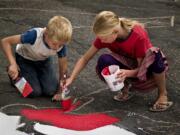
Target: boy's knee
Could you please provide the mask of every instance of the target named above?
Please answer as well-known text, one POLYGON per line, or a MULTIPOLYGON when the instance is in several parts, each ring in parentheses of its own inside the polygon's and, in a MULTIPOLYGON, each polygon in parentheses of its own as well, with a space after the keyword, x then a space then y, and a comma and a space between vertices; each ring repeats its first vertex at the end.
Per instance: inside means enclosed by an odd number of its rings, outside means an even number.
POLYGON ((54 89, 56 88, 52 89, 44 89, 43 91, 43 95, 48 96, 52 96, 56 93, 57 89, 58 88, 54 89))
POLYGON ((33 91, 28 97, 32 98, 41 96, 42 94, 43 93, 39 90, 40 91, 36 90, 33 90, 33 91))
POLYGON ((54 84, 56 83, 51 83, 53 84, 45 85, 43 87, 43 94, 47 96, 53 96, 57 90, 58 88, 58 83, 54 84))
POLYGON ((32 93, 27 97, 38 97, 42 95, 42 91, 41 87, 37 85, 35 86, 36 85, 31 85, 31 86, 33 90, 32 93))

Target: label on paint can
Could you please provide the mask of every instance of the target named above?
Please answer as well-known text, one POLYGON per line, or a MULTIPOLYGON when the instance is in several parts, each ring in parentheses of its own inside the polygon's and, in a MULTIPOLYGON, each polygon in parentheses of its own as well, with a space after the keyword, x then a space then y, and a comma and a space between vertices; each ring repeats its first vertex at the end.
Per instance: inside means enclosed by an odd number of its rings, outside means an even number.
POLYGON ((62 91, 62 99, 61 104, 64 111, 69 110, 70 109, 72 104, 72 100, 70 95, 70 91, 66 86, 62 91))
POLYGON ((24 77, 19 77, 19 78, 15 80, 14 84, 19 91, 23 96, 23 97, 27 97, 33 90, 29 83, 27 81, 24 77))
POLYGON ((70 95, 70 91, 66 86, 62 91, 62 99, 66 99, 72 97, 70 95))
MULTIPOLYGON (((10 78, 11 85, 15 86, 20 93, 21 93, 23 97, 27 97, 29 94, 33 92, 33 90, 31 86, 24 77, 21 76, 21 72, 19 72, 18 77, 14 80, 11 78, 9 74, 8 73, 9 80, 10 78)), ((9 68, 8 66, 7 69, 7 73, 9 69, 9 68)))

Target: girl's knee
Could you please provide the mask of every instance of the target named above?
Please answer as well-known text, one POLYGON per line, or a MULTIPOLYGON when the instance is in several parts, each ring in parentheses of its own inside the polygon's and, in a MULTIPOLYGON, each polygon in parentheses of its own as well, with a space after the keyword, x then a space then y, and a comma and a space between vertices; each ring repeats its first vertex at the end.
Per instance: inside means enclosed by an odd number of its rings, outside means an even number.
POLYGON ((108 66, 113 64, 113 59, 115 58, 112 58, 112 56, 108 54, 104 54, 100 56, 97 63, 97 68, 99 72, 101 72, 103 68, 107 67, 108 66))
POLYGON ((99 57, 98 62, 98 64, 103 64, 101 63, 106 64, 113 62, 112 61, 112 59, 115 59, 109 54, 103 54, 99 57))
POLYGON ((149 69, 151 72, 159 74, 164 72, 166 67, 165 63, 164 65, 164 60, 160 52, 159 52, 155 54, 155 60, 151 66, 150 65, 149 69))
POLYGON ((99 73, 106 67, 112 65, 119 65, 120 67, 121 63, 114 58, 114 57, 109 54, 103 54, 99 57, 96 68, 99 73))

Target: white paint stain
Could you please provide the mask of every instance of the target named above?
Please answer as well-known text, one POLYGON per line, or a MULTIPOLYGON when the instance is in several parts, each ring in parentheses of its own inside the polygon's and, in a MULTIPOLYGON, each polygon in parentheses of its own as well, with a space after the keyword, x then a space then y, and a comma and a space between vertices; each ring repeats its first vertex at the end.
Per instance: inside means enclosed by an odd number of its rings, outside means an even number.
POLYGON ((16 129, 20 126, 18 126, 20 121, 20 116, 9 116, 5 114, 0 112, 0 133, 3 135, 29 135, 24 132, 19 131, 16 129))
POLYGON ((113 125, 109 125, 98 128, 92 130, 84 131, 79 131, 66 129, 60 128, 54 126, 46 125, 37 123, 34 125, 34 129, 39 132, 47 135, 137 135, 124 129, 113 125))

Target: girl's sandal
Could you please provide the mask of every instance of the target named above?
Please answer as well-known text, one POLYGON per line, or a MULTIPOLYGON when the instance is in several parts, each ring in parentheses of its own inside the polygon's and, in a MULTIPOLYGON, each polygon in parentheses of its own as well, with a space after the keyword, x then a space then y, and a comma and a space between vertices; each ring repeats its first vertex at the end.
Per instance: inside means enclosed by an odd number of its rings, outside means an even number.
POLYGON ((168 110, 173 104, 173 102, 172 101, 168 101, 164 103, 158 103, 149 108, 150 111, 153 112, 162 112, 168 110))
POLYGON ((135 95, 131 92, 130 92, 126 95, 123 94, 123 92, 120 92, 116 95, 115 95, 113 99, 120 102, 124 102, 127 101, 133 97, 135 95))

